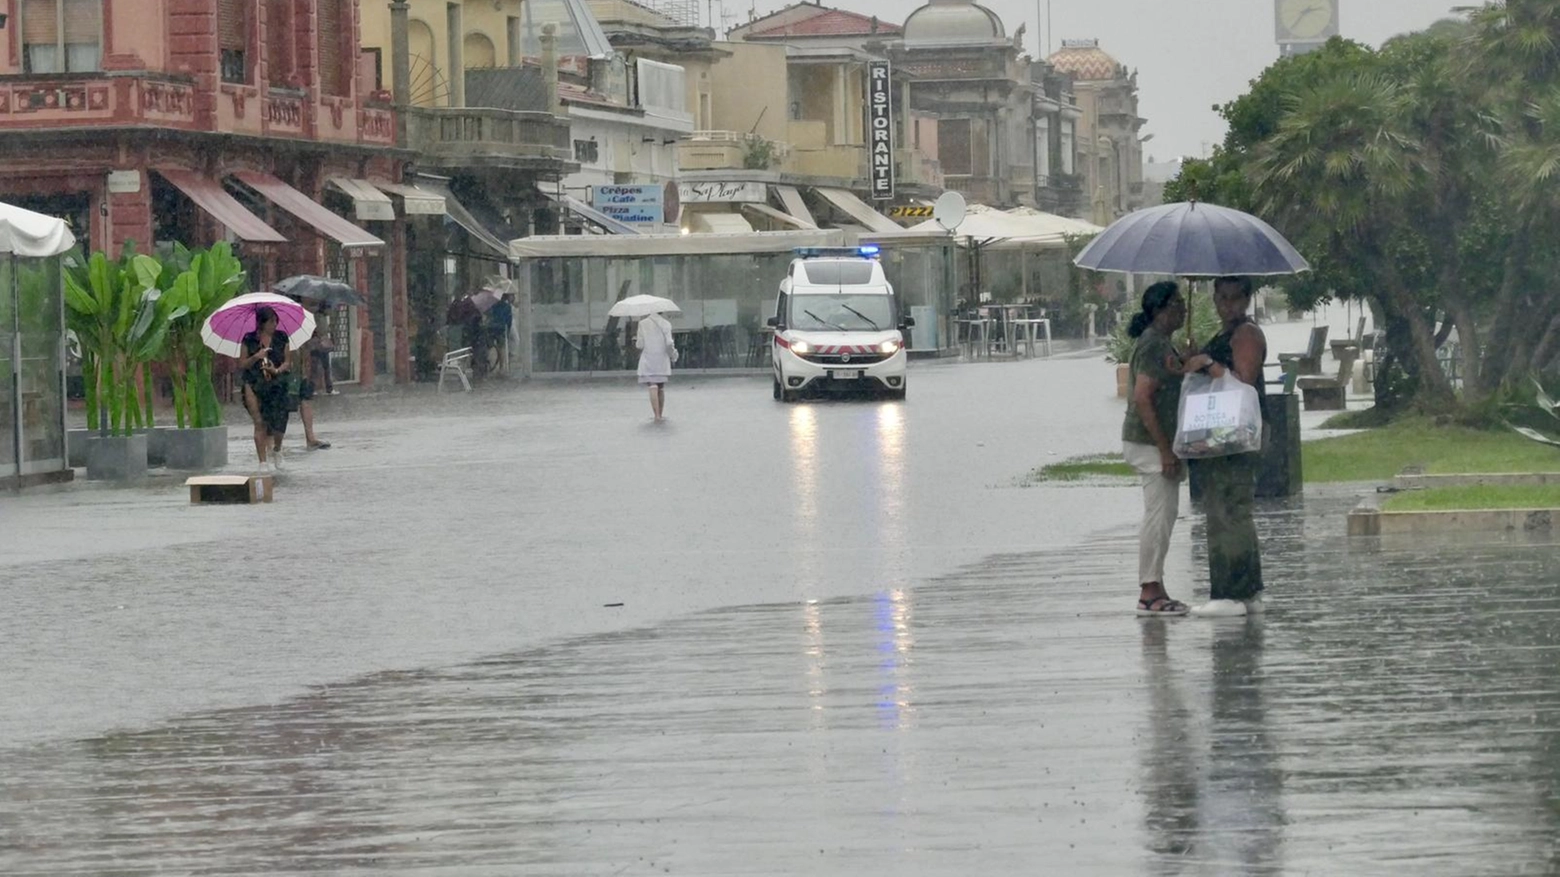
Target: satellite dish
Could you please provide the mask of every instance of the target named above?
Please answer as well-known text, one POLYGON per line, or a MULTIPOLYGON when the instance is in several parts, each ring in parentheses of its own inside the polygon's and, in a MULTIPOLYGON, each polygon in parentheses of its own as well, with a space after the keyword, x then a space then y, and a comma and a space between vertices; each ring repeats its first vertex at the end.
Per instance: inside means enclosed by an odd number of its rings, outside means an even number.
POLYGON ((955 232, 965 219, 967 212, 967 206, 964 198, 959 192, 949 191, 939 197, 934 206, 933 216, 935 221, 947 231, 951 233, 955 232))

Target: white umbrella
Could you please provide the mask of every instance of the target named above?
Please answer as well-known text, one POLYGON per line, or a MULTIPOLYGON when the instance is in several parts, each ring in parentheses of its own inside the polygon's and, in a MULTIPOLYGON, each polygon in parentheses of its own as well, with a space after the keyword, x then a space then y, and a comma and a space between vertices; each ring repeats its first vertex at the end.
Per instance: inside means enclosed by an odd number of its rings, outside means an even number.
POLYGON ((681 313, 680 307, 669 299, 648 295, 635 295, 623 299, 615 303, 609 311, 608 316, 622 318, 639 318, 658 313, 681 313))

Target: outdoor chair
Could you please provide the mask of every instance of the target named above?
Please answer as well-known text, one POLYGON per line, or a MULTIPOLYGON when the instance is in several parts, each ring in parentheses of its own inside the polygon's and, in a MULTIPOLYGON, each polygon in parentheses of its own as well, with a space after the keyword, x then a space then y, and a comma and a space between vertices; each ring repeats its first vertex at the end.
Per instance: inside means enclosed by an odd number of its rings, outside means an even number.
POLYGON ((473 354, 472 348, 466 347, 446 353, 441 361, 439 366, 437 392, 442 393, 445 377, 452 372, 458 377, 465 391, 468 392, 472 390, 468 374, 467 374, 473 354))
POLYGON ((1296 362, 1300 375, 1319 375, 1321 371, 1320 362, 1325 349, 1329 326, 1319 326, 1312 329, 1307 349, 1304 353, 1282 353, 1277 357, 1281 363, 1296 362))
POLYGON ((1356 356, 1346 351, 1339 355, 1339 370, 1336 377, 1316 376, 1300 377, 1296 383, 1303 394, 1303 403, 1305 410, 1345 410, 1347 389, 1351 379, 1356 356))

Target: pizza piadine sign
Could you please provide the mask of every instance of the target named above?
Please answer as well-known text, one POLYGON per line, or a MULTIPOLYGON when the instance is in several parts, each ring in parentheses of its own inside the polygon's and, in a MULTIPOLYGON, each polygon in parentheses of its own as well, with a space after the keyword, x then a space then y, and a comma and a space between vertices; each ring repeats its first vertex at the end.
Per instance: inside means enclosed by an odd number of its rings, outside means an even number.
POLYGON ((868 121, 869 175, 871 198, 879 200, 893 199, 895 191, 893 104, 890 62, 878 60, 868 62, 868 121))

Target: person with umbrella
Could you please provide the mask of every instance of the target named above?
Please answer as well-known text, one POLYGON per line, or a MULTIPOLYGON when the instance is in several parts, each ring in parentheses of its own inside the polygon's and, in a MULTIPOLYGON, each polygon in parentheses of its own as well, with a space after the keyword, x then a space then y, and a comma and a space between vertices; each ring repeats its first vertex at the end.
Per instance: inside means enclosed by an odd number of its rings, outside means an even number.
POLYGON ((680 312, 680 308, 669 300, 655 296, 638 295, 619 300, 609 312, 609 316, 621 318, 640 317, 635 344, 640 351, 637 373, 639 383, 648 387, 651 407, 655 422, 664 421, 665 390, 673 365, 679 357, 671 324, 662 314, 680 312))
POLYGON ((241 341, 243 353, 238 360, 242 375, 244 401, 254 423, 254 438, 261 474, 274 472, 277 466, 267 458, 268 447, 279 454, 288 423, 289 413, 285 375, 291 368, 289 336, 279 328, 279 317, 273 308, 263 305, 254 310, 255 329, 245 334, 241 341))
MULTIPOLYGON (((1210 601, 1192 611, 1195 615, 1216 617, 1241 616, 1261 609, 1262 577, 1260 547, 1253 517, 1256 480, 1260 454, 1246 453, 1194 461, 1205 485, 1204 503, 1210 576, 1210 601)), ((1255 284, 1247 276, 1225 276, 1214 282, 1214 302, 1222 323, 1222 331, 1207 343, 1202 352, 1213 362, 1206 368, 1215 379, 1228 372, 1256 389, 1265 416, 1267 408, 1263 367, 1268 349, 1264 332, 1248 316, 1255 284)))

